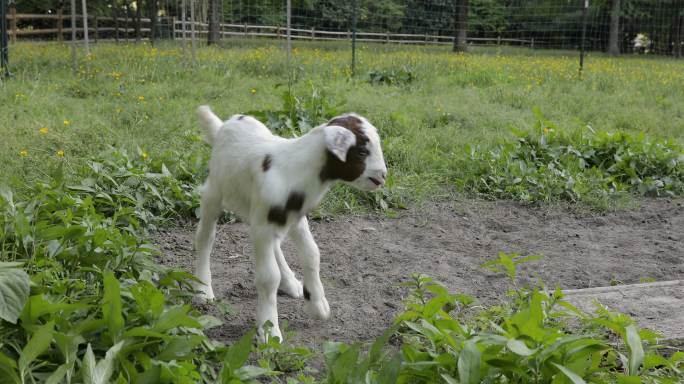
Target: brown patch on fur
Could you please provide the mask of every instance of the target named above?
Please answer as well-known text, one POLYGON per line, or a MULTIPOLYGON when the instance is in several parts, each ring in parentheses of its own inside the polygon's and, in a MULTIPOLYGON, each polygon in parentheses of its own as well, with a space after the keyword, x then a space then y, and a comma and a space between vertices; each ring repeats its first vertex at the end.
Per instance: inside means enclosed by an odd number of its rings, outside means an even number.
POLYGON ((362 127, 363 123, 362 120, 354 116, 345 116, 332 119, 328 122, 327 126, 341 126, 351 131, 356 136, 356 144, 349 149, 345 163, 333 155, 330 151, 326 151, 326 161, 319 175, 321 181, 336 180, 352 181, 358 178, 365 170, 365 160, 369 153, 366 145, 369 140, 363 131, 362 127))
POLYGON ((295 212, 300 211, 304 203, 305 197, 304 193, 293 191, 289 195, 287 200, 285 206, 272 206, 268 212, 267 219, 270 223, 280 225, 282 226, 286 224, 288 215, 290 211, 295 212))
POLYGON ((264 158, 262 164, 262 169, 265 173, 266 172, 270 169, 272 161, 272 156, 269 154, 267 154, 264 158))

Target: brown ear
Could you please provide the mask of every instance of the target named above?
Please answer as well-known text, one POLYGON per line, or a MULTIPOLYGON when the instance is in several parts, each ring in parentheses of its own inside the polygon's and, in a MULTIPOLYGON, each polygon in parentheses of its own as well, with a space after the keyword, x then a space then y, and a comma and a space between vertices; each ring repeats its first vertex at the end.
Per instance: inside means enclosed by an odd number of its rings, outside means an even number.
POLYGON ((336 157, 341 161, 346 162, 347 153, 350 148, 356 144, 356 137, 351 131, 341 126, 329 125, 324 128, 324 133, 326 148, 336 157))

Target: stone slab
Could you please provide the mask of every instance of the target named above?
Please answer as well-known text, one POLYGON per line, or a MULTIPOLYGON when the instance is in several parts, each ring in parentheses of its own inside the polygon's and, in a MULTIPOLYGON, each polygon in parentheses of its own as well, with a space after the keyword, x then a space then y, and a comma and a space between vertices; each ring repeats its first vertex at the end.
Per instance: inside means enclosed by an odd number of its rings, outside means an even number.
POLYGON ((664 336, 662 343, 680 347, 684 345, 684 280, 674 280, 661 282, 601 287, 583 289, 565 290, 566 298, 569 302, 586 312, 592 313, 596 309, 595 302, 597 301, 614 310, 627 314, 636 320, 640 327, 646 328, 656 331, 664 336))

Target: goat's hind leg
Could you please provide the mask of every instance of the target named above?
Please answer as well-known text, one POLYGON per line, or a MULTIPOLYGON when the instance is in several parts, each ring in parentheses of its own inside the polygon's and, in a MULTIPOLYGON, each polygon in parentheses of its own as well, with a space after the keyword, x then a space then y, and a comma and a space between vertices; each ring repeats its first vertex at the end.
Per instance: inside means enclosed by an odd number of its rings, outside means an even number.
POLYGON ((200 220, 197 229, 195 238, 196 260, 195 272, 197 277, 204 283, 196 287, 201 293, 201 297, 207 300, 213 300, 215 296, 213 292, 210 265, 210 257, 215 237, 216 223, 219 216, 222 212, 222 209, 220 197, 212 193, 209 187, 205 186, 201 197, 200 214, 200 220))
POLYGON ((301 282, 297 280, 294 273, 290 268, 284 256, 280 246, 282 244, 278 239, 274 247, 274 252, 275 256, 281 276, 279 290, 291 297, 296 298, 301 298, 303 295, 303 287, 301 282))
POLYGON ((256 268, 255 275, 255 280, 257 291, 257 304, 256 315, 257 331, 259 342, 265 342, 266 340, 264 325, 267 321, 271 323, 270 335, 273 337, 279 337, 282 342, 282 335, 278 323, 277 300, 277 292, 280 282, 281 277, 274 250, 277 242, 275 238, 275 234, 261 226, 252 224, 250 231, 250 235, 252 243, 256 268))

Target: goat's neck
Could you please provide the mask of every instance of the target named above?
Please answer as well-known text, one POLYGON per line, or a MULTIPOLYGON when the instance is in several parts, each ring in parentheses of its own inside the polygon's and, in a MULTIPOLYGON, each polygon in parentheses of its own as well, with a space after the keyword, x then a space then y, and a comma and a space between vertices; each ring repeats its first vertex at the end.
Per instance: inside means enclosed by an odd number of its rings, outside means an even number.
POLYGON ((313 199, 312 203, 316 205, 333 183, 329 181, 322 181, 320 178, 320 173, 326 159, 326 150, 323 138, 322 132, 315 129, 305 135, 288 141, 284 152, 287 156, 287 166, 290 177, 288 181, 292 190, 298 190, 307 193, 307 196, 313 199))

